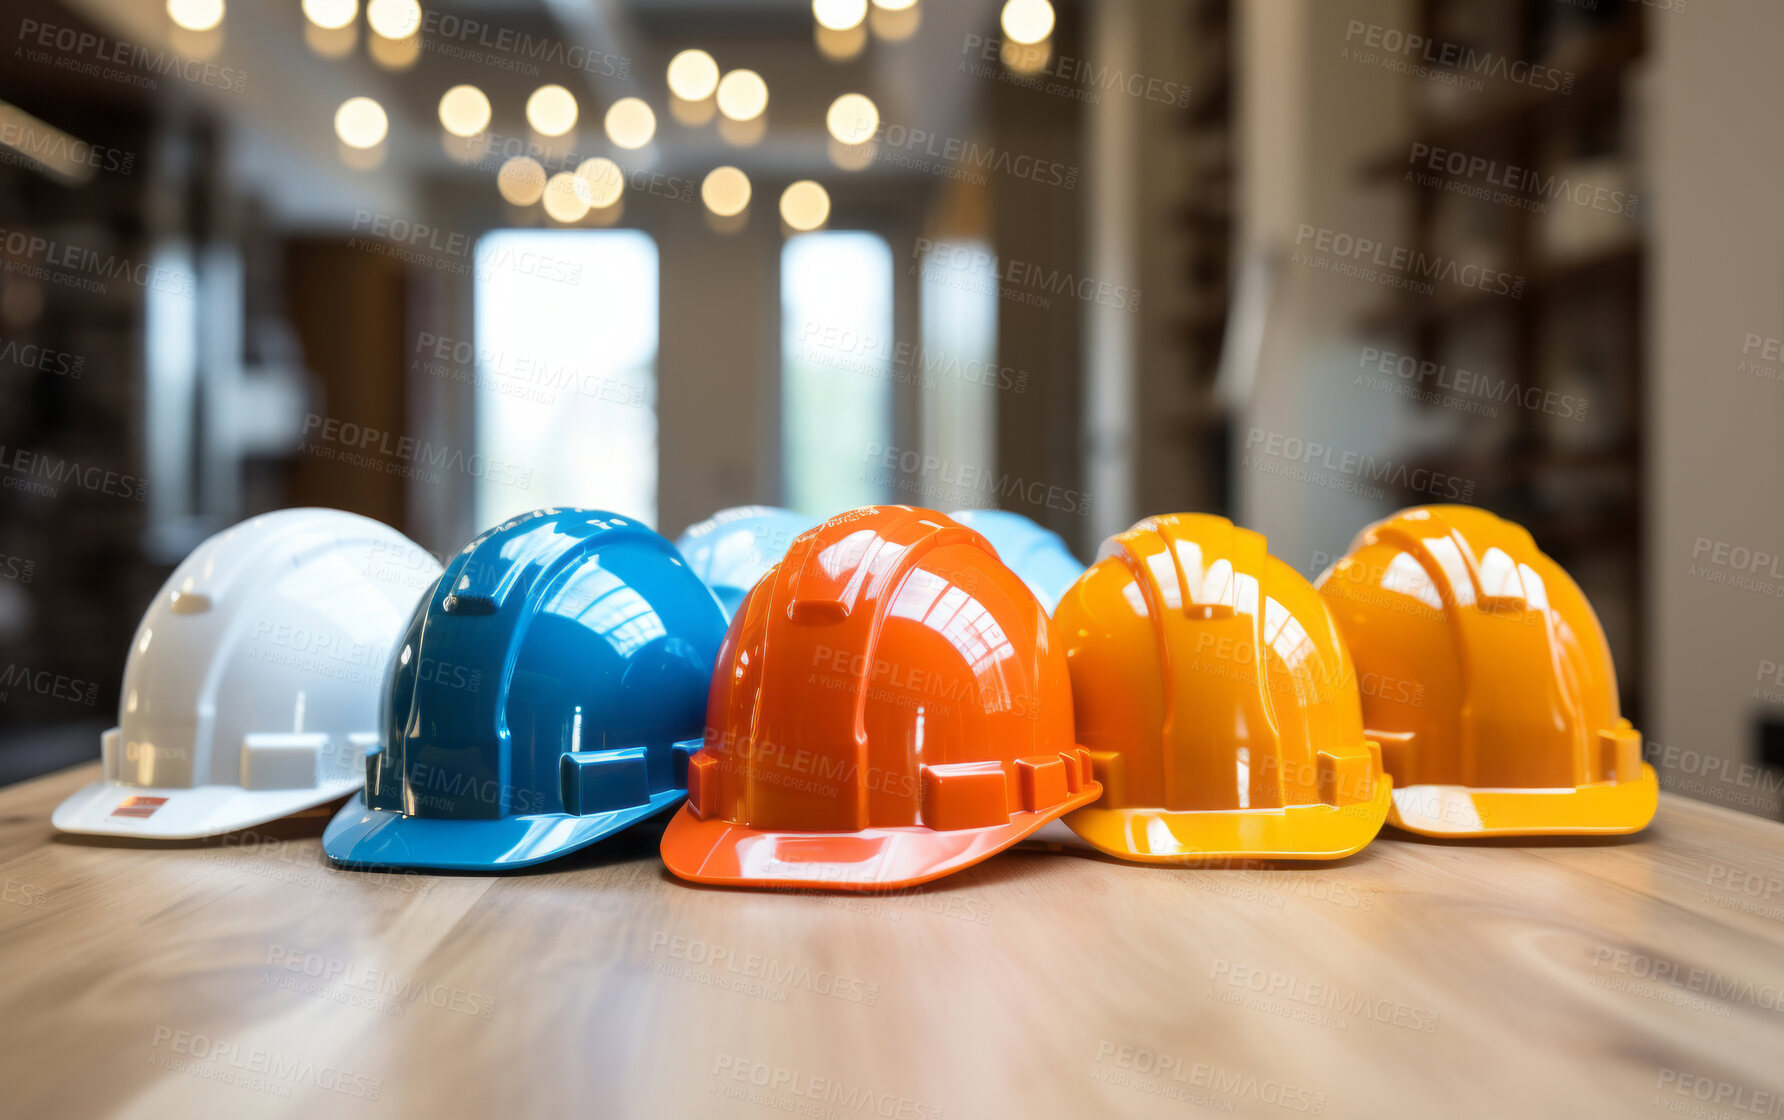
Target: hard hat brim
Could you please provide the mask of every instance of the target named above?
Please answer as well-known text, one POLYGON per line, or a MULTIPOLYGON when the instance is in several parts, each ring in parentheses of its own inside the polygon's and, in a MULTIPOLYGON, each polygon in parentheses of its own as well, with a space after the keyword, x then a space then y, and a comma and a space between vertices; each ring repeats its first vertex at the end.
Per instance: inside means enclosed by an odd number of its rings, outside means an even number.
POLYGON ((449 819, 408 816, 394 811, 367 808, 361 793, 339 811, 323 833, 323 850, 335 864, 356 868, 398 868, 468 871, 502 871, 529 867, 575 852, 645 819, 674 807, 687 795, 681 789, 653 795, 649 803, 585 816, 566 814, 537 814, 478 819, 449 819))
POLYGON ((1391 780, 1385 777, 1376 780, 1372 800, 1341 806, 1314 804, 1262 809, 1171 811, 1150 808, 1084 809, 1065 817, 1064 823, 1095 849, 1122 859, 1149 863, 1184 864, 1223 859, 1275 859, 1330 860, 1350 856, 1365 847, 1379 832, 1393 804, 1391 780))
POLYGON ((875 827, 845 832, 791 832, 758 830, 720 819, 702 820, 685 805, 670 822, 662 842, 662 858, 672 873, 689 882, 721 886, 872 891, 894 890, 926 883, 971 866, 1009 848, 1053 820, 1100 797, 1102 788, 1094 782, 1059 804, 1040 811, 1017 811, 1006 824, 973 829, 937 830, 919 826, 875 827))
POLYGON ((65 800, 52 814, 52 826, 61 831, 74 834, 166 840, 195 839, 217 836, 274 821, 348 795, 361 785, 359 779, 334 780, 319 786, 280 790, 250 790, 237 786, 211 785, 177 788, 130 786, 103 780, 93 782, 65 800))
POLYGON ((1416 785, 1394 790, 1394 804, 1388 819, 1393 826, 1421 835, 1443 838, 1556 835, 1620 835, 1639 831, 1652 821, 1658 806, 1659 783, 1653 766, 1643 762, 1641 776, 1633 781, 1592 783, 1578 787, 1544 788, 1477 788, 1449 785, 1416 785))

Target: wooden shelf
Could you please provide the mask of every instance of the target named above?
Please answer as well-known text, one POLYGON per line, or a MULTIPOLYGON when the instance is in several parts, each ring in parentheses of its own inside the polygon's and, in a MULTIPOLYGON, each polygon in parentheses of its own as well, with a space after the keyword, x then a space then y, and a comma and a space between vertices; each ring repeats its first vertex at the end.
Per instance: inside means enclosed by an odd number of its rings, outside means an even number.
POLYGON ((1523 269, 1511 267, 1504 270, 1526 278, 1526 287, 1518 300, 1485 291, 1439 292, 1433 296, 1402 295, 1363 318, 1363 327, 1371 332, 1396 331, 1447 322, 1483 311, 1515 310, 1572 284, 1594 283, 1621 276, 1637 275, 1644 253, 1639 242, 1632 241, 1572 258, 1523 269))
POLYGON ((1576 75, 1574 86, 1568 93, 1519 84, 1483 101, 1480 105, 1464 113, 1425 118, 1416 124, 1407 140, 1364 161, 1359 171, 1366 180, 1397 179, 1407 168, 1411 145, 1422 142, 1434 148, 1464 149, 1495 132, 1527 122, 1534 115, 1577 99, 1589 99, 1615 89, 1630 62, 1642 53, 1643 42, 1639 23, 1580 39, 1541 64, 1576 75))

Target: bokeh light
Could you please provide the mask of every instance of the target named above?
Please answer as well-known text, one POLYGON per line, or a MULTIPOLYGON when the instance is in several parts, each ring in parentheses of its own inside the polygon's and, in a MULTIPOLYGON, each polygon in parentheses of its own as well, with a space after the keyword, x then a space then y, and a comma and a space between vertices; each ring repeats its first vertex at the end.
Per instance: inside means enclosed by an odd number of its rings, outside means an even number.
POLYGON ((486 95, 475 86, 466 84, 452 87, 440 98, 438 113, 442 126, 451 134, 461 137, 471 137, 483 132, 490 122, 492 113, 490 103, 486 95))
POLYGON ((223 20, 225 13, 224 0, 167 0, 166 9, 171 20, 179 27, 189 31, 208 31, 218 26, 223 20))
POLYGON ((539 162, 527 156, 514 156, 507 160, 498 171, 497 180, 498 191, 504 200, 516 206, 529 206, 540 199, 546 183, 545 170, 539 162))
POLYGON ((743 121, 752 120, 763 113, 768 102, 768 89, 761 76, 752 70, 738 69, 727 73, 719 83, 717 89, 717 104, 721 113, 732 120, 743 121))
POLYGON ((823 225, 830 213, 831 205, 828 193, 823 186, 813 180, 800 180, 791 184, 784 190, 779 203, 780 214, 788 226, 797 231, 804 232, 816 229, 823 225))
POLYGON ((578 108, 575 98, 565 87, 555 84, 547 84, 536 89, 526 102, 526 116, 532 128, 544 136, 559 136, 568 132, 576 123, 578 116, 578 108))
POLYGON ((553 174, 546 183, 543 194, 543 207, 549 218, 562 223, 571 223, 579 221, 588 213, 590 206, 578 188, 577 175, 567 171, 553 174))
POLYGON ((388 39, 405 39, 419 31, 422 18, 422 11, 417 0, 369 0, 366 10, 367 21, 373 32, 388 39))
POLYGON ((358 13, 358 0, 303 0, 302 10, 309 23, 319 28, 327 30, 339 30, 353 23, 358 13))
POLYGON ((719 81, 720 71, 714 58, 704 50, 688 49, 676 54, 667 68, 667 79, 670 90, 675 96, 688 101, 700 101, 712 95, 719 81))
POLYGON ((388 131, 388 118, 380 104, 370 97, 358 96, 347 100, 338 109, 334 119, 334 128, 339 139, 351 148, 370 149, 382 142, 388 131))
POLYGON ((577 191, 592 209, 602 209, 612 205, 621 197, 625 184, 624 171, 612 160, 605 157, 594 157, 583 162, 578 168, 575 174, 577 191))
POLYGON ((860 144, 872 138, 878 128, 880 118, 875 104, 867 96, 857 93, 847 93, 835 99, 826 115, 826 125, 829 132, 834 138, 846 144, 860 144))
POLYGON ((857 27, 866 18, 868 6, 867 0, 813 0, 812 8, 815 19, 820 26, 831 30, 842 31, 857 27))
POLYGON ((1050 35, 1055 23, 1055 14, 1049 0, 1006 0, 1002 10, 1000 22, 1005 35, 1013 42, 1025 45, 1037 43, 1050 35))
POLYGON ((647 102, 635 97, 626 97, 615 102, 606 113, 604 123, 607 136, 617 146, 627 149, 637 149, 650 142, 656 131, 656 117, 647 102))
POLYGON ((702 183, 701 194, 706 207, 719 217, 732 217, 741 213, 748 206, 751 195, 751 187, 748 177, 738 168, 730 166, 721 166, 710 172, 702 183))

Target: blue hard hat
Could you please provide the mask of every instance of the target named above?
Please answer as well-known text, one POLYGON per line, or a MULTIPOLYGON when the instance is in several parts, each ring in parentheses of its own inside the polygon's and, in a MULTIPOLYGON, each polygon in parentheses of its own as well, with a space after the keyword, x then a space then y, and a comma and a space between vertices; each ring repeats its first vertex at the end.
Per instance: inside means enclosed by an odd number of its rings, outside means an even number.
POLYGON ((344 865, 487 870, 528 866, 572 852, 678 803, 685 795, 688 756, 701 747, 711 671, 727 625, 715 601, 665 538, 635 521, 591 509, 553 508, 530 512, 485 533, 456 555, 418 608, 392 657, 383 691, 380 743, 367 757, 365 787, 329 824, 322 842, 330 858, 344 865))
POLYGON ((778 563, 796 537, 817 525, 819 521, 794 511, 776 507, 753 505, 725 509, 685 530, 676 543, 691 568, 712 591, 729 619, 752 588, 769 569, 778 563))
POLYGON ((1034 593, 1050 615, 1065 591, 1085 570, 1085 565, 1074 556, 1060 536, 1023 515, 1008 511, 979 509, 957 511, 949 515, 955 520, 975 530, 989 540, 999 557, 1034 593))

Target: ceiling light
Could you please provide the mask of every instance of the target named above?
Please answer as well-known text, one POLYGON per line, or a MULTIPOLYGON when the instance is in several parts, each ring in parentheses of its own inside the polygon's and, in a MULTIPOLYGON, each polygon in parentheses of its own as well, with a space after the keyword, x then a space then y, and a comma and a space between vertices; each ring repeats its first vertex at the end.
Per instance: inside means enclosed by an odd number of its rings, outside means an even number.
POLYGON ((859 144, 873 137, 879 125, 879 116, 876 105, 866 96, 856 93, 847 93, 837 98, 830 107, 826 115, 826 126, 832 136, 845 144, 859 144))
POLYGON ((738 69, 726 74, 717 86, 717 103, 721 113, 732 120, 749 121, 762 114, 768 102, 768 91, 765 83, 757 72, 745 69, 738 69))
POLYGON ((656 129, 656 120, 653 112, 647 103, 637 97, 626 97, 615 102, 606 113, 604 123, 607 136, 617 146, 627 149, 638 149, 651 141, 656 129))
POLYGON ((366 10, 366 18, 373 32, 388 39, 405 39, 419 31, 422 18, 422 11, 417 0, 369 0, 366 10))
POLYGON ((491 119, 492 113, 490 103, 486 95, 476 87, 468 84, 451 87, 440 99, 438 113, 442 126, 451 134, 461 137, 472 137, 484 131, 491 119))
POLYGON ((701 194, 706 207, 719 217, 733 217, 747 208, 751 194, 751 185, 745 173, 733 166, 721 166, 710 172, 702 183, 701 194))
POLYGON ((824 187, 813 180, 800 180, 789 185, 782 194, 779 205, 780 214, 788 226, 797 231, 803 232, 813 230, 823 225, 829 215, 831 207, 830 199, 824 187))
POLYGON ((1016 43, 1026 45, 1037 43, 1048 37, 1054 27, 1055 19, 1054 11, 1048 0, 1006 0, 1001 13, 1001 25, 1007 37, 1016 43))
POLYGON ((186 30, 198 32, 208 31, 221 24, 225 13, 224 0, 167 0, 166 9, 169 16, 176 25, 186 30))
POLYGON ((358 0, 303 0, 302 9, 307 20, 315 26, 327 30, 339 30, 351 24, 357 16, 358 8, 358 0))
POLYGON ((812 5, 814 17, 820 26, 837 31, 847 30, 858 26, 866 17, 868 5, 866 0, 814 0, 812 5))
POLYGON ((388 131, 388 119, 381 105, 371 97, 359 96, 348 99, 338 109, 334 119, 335 132, 342 142, 355 149, 370 149, 383 141, 388 131))
POLYGON ((689 49, 676 54, 668 66, 667 79, 670 90, 677 97, 690 101, 700 101, 712 95, 719 81, 720 73, 716 62, 710 54, 703 50, 689 49))
POLYGON ((578 117, 578 108, 574 96, 562 85, 548 84, 536 89, 526 102, 526 115, 530 125, 540 134, 553 137, 562 135, 574 127, 578 117))

